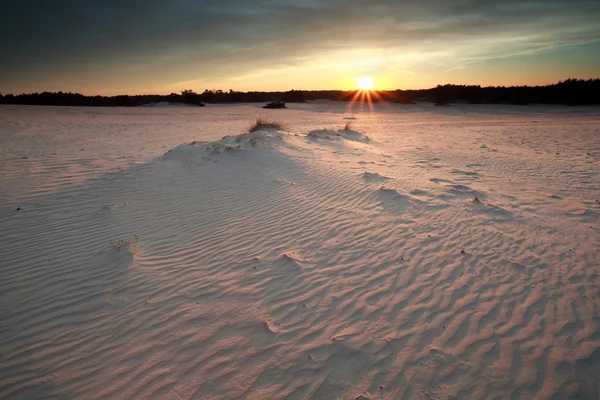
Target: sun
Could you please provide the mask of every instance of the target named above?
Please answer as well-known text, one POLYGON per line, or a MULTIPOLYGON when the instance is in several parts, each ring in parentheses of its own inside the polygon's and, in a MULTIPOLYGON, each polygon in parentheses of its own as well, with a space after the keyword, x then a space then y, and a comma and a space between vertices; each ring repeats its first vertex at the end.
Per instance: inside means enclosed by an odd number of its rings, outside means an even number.
POLYGON ((365 76, 363 77, 356 78, 358 88, 361 90, 369 90, 373 89, 374 85, 374 82, 371 76, 365 76))

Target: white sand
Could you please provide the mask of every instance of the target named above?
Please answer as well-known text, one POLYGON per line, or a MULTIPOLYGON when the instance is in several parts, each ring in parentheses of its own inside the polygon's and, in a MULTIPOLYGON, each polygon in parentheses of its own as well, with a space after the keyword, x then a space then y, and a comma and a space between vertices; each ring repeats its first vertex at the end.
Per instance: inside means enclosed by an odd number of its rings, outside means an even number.
POLYGON ((156 103, 151 103, 139 105, 138 107, 143 107, 164 108, 195 108, 199 107, 198 105, 186 103, 164 102, 154 102, 156 103))
POLYGON ((160 399, 217 398, 413 399, 600 398, 600 108, 473 106, 450 107, 378 105, 373 113, 346 113, 343 105, 321 102, 286 110, 259 110, 257 105, 175 109, 106 109, 0 106, 0 398, 160 399), (261 131, 238 139, 257 115, 276 119, 287 125, 283 131, 261 131), (352 117, 352 132, 337 131, 352 117), (218 142, 180 145, 194 140, 218 142))

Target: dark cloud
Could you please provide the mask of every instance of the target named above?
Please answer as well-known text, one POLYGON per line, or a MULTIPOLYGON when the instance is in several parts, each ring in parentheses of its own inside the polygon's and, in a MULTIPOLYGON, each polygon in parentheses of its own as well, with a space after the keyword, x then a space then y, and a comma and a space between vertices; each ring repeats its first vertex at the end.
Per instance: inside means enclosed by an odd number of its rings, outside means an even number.
MULTIPOLYGON (((515 37, 520 39, 512 51, 549 47, 555 43, 563 45, 600 41, 600 1, 572 0, 521 1, 459 0, 408 1, 390 0, 280 0, 199 0, 85 0, 4 0, 0 17, 0 89, 9 83, 42 75, 46 79, 56 74, 103 69, 106 73, 126 69, 134 69, 148 75, 162 70, 164 80, 165 68, 179 77, 193 79, 200 75, 217 76, 236 70, 259 68, 273 64, 293 64, 298 57, 332 53, 343 49, 364 48, 392 49, 404 46, 427 49, 485 39, 493 45, 495 38, 515 37)), ((491 45, 490 52, 499 50, 491 45)))

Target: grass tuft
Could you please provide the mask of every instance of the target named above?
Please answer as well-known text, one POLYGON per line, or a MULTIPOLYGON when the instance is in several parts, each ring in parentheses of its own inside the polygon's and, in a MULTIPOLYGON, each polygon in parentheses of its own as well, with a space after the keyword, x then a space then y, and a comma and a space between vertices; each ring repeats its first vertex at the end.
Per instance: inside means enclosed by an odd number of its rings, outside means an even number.
POLYGON ((352 122, 346 122, 346 123, 343 130, 346 131, 347 131, 351 130, 352 122))
POLYGON ((139 242, 139 237, 136 233, 133 239, 126 239, 111 241, 110 243, 112 247, 117 248, 127 247, 130 246, 139 242))
POLYGON ((271 129, 282 130, 284 129, 284 125, 278 122, 259 117, 260 118, 257 118, 254 124, 249 128, 249 132, 251 133, 264 129, 271 129))

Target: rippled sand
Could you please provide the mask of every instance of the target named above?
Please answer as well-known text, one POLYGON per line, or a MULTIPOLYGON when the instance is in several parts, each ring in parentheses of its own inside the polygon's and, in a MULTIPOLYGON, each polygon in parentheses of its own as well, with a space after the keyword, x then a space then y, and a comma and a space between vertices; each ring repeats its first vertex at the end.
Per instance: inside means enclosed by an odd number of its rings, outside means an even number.
POLYGON ((477 106, 376 106, 375 111, 351 113, 341 105, 324 102, 282 110, 260 110, 258 106, 211 106, 200 109, 110 109, 0 106, 0 398, 156 398, 475 399, 600 397, 600 108, 477 106), (256 116, 267 116, 283 123, 284 128, 245 133, 256 116), (351 131, 341 129, 351 119, 351 131))

